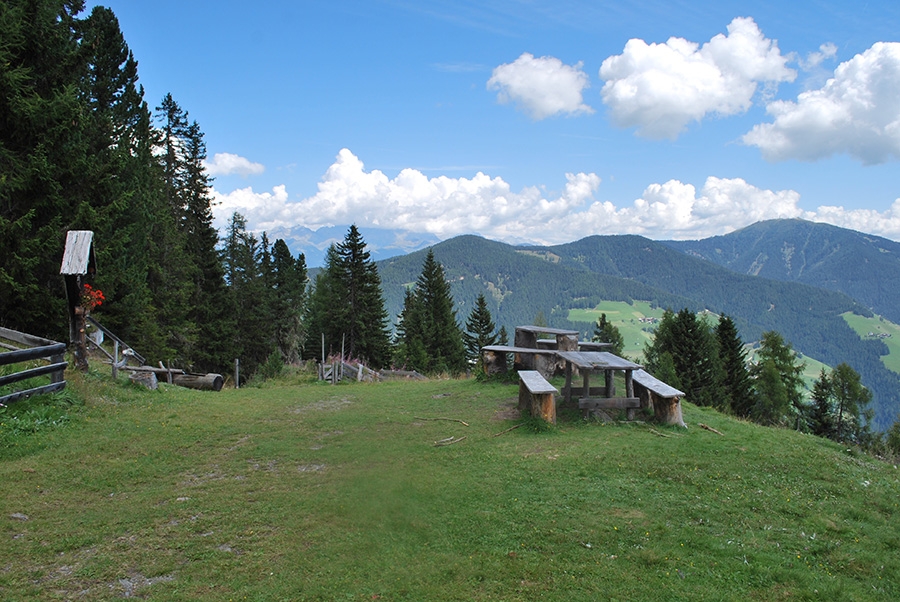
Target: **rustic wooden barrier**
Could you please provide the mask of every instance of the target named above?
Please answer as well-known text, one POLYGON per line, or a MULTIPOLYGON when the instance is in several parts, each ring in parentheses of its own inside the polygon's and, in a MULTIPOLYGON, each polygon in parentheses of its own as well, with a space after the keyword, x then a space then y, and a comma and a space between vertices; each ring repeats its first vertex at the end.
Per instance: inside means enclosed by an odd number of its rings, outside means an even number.
POLYGON ((65 387, 64 372, 68 365, 64 360, 65 344, 5 328, 0 328, 0 338, 27 347, 23 349, 3 343, 3 347, 10 350, 0 353, 0 365, 7 365, 39 359, 45 359, 49 361, 49 365, 24 370, 5 376, 0 376, 0 387, 39 376, 50 375, 50 384, 16 392, 0 397, 0 404, 8 404, 33 395, 48 393, 61 390, 65 387))

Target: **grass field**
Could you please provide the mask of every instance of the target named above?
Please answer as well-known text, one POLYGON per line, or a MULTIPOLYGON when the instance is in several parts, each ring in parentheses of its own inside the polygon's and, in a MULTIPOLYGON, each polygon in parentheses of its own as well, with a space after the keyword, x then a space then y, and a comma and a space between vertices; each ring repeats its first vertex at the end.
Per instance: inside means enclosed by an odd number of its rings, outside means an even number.
POLYGON ((900 374, 900 326, 880 317, 868 318, 847 312, 843 316, 846 322, 862 337, 868 337, 870 333, 877 335, 888 335, 879 337, 887 346, 891 353, 882 357, 882 361, 887 368, 900 374))
MULTIPOLYGON (((686 404, 687 430, 636 423, 589 423, 568 415, 550 430, 516 426, 515 385, 459 380, 322 385, 301 374, 268 386, 210 393, 171 388, 151 393, 94 373, 74 376, 68 392, 85 401, 71 406, 68 420, 4 438, 0 454, 0 600, 105 600, 131 596, 152 600, 892 600, 900 598, 900 472, 893 466, 812 436, 755 426, 686 404), (435 447, 435 441, 464 436, 457 444, 435 447), (701 422, 723 432, 723 436, 697 427, 701 422)), ((0 412, 0 429, 7 429, 12 407, 0 412)))

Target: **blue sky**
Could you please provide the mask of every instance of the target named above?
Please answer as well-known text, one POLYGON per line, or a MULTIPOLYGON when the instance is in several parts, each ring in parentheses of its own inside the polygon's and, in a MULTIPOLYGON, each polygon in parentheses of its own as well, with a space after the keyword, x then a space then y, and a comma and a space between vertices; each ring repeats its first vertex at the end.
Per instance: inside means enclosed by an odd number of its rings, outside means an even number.
POLYGON ((523 0, 439 1, 373 0, 217 2, 116 0, 100 3, 113 9, 137 61, 147 101, 154 107, 169 92, 205 133, 215 190, 217 225, 235 210, 247 216, 250 227, 276 232, 350 225, 428 235, 438 240, 469 232, 508 242, 561 243, 596 234, 636 233, 655 239, 691 239, 726 233, 762 219, 799 216, 900 240, 900 6, 894 2, 602 2, 523 0))

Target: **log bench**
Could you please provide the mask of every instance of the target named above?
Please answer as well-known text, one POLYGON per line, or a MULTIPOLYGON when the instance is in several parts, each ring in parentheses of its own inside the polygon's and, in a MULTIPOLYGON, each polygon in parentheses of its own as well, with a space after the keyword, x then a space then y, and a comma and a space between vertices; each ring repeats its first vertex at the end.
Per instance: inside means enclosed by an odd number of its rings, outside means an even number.
POLYGON ((538 371, 530 370, 524 370, 517 372, 520 378, 519 393, 519 411, 528 411, 535 417, 539 416, 545 421, 552 424, 556 424, 556 410, 555 395, 559 390, 548 382, 538 371))
POLYGON ((633 376, 635 391, 641 401, 641 407, 648 408, 652 406, 655 420, 661 423, 687 427, 683 419, 680 399, 684 396, 683 392, 657 379, 641 369, 634 371, 633 376))

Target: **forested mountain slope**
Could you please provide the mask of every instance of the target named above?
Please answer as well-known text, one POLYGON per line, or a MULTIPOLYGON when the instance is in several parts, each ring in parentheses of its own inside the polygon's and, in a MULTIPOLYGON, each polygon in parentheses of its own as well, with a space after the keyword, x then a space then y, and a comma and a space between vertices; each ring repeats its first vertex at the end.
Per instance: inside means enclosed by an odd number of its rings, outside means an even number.
POLYGON ((729 234, 696 241, 664 241, 665 245, 696 257, 702 258, 740 273, 785 281, 794 281, 844 293, 894 322, 900 322, 900 244, 884 238, 826 224, 793 219, 760 222, 729 234))
MULTIPOLYGON (((565 319, 569 308, 592 307, 602 300, 646 300, 660 306, 727 313, 738 323, 744 341, 754 341, 766 330, 778 330, 798 351, 831 365, 846 362, 858 372, 875 397, 877 429, 891 424, 900 408, 900 377, 885 368, 879 358, 888 351, 881 341, 861 340, 840 316, 847 311, 870 316, 870 311, 846 295, 794 282, 786 282, 740 274, 639 236, 595 236, 568 244, 549 247, 515 247, 474 236, 461 236, 433 246, 435 257, 444 265, 457 305, 459 323, 463 324, 478 294, 484 292, 497 325, 505 325, 511 335, 516 324, 530 323, 538 312, 543 312, 552 326, 576 327, 565 319)), ((394 319, 401 309, 404 288, 414 283, 420 272, 425 252, 418 252, 379 263, 388 314, 394 319)))

